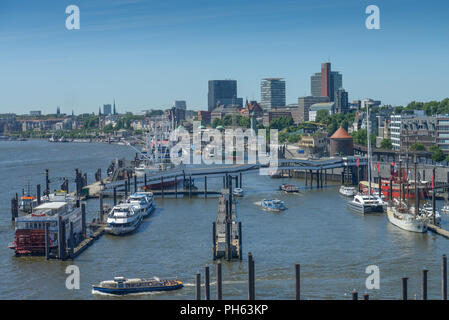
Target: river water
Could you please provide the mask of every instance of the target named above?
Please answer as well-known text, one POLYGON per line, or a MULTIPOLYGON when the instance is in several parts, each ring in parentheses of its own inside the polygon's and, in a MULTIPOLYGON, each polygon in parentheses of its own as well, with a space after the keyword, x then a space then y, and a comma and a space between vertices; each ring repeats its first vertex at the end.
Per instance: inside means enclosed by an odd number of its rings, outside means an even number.
MULTIPOLYGON (((439 299, 441 290, 441 254, 449 254, 449 240, 433 234, 416 234, 401 230, 389 223, 383 214, 361 216, 346 210, 346 200, 338 192, 339 185, 331 183, 321 189, 305 189, 302 179, 272 179, 254 172, 243 174, 244 197, 237 201, 237 219, 242 221, 244 261, 223 262, 223 299, 247 299, 247 253, 251 252, 255 258, 256 299, 294 299, 294 263, 301 263, 301 293, 303 299, 349 299, 354 288, 361 294, 366 292, 374 299, 398 299, 401 295, 401 276, 409 276, 409 298, 420 297, 420 273, 422 268, 428 268, 428 295, 430 299, 439 299), (263 211, 255 203, 262 199, 275 197, 284 201, 288 209, 281 213, 270 213, 263 211), (378 266, 380 273, 380 288, 368 290, 364 285, 368 275, 364 270, 371 265, 378 266), (301 186, 300 195, 286 195, 277 191, 279 184, 288 182, 301 186)), ((217 213, 217 197, 174 198, 156 199, 157 210, 131 235, 120 237, 105 235, 73 261, 47 261, 41 257, 16 257, 7 244, 13 240, 14 226, 11 222, 10 199, 30 182, 34 193, 36 184, 45 185, 45 169, 50 168, 51 189, 59 188, 59 177, 74 177, 75 167, 88 174, 88 182, 92 183, 94 172, 100 167, 104 173, 113 158, 134 157, 135 151, 127 146, 81 143, 51 143, 43 141, 5 142, 0 142, 0 264, 0 299, 194 299, 194 275, 200 271, 204 280, 204 266, 209 264, 211 272, 211 296, 215 297, 215 264, 212 258, 212 225, 217 213), (91 285, 115 276, 172 278, 177 277, 185 283, 184 288, 174 292, 116 297, 91 294, 91 285), (66 267, 74 263, 80 269, 80 289, 70 290, 66 288, 66 267)), ((87 202, 89 222, 98 210, 98 200, 92 199, 87 202)), ((222 178, 208 178, 208 190, 221 188, 222 178)), ((449 228, 449 219, 443 215, 442 227, 449 228)), ((202 178, 194 182, 201 190, 202 178)))

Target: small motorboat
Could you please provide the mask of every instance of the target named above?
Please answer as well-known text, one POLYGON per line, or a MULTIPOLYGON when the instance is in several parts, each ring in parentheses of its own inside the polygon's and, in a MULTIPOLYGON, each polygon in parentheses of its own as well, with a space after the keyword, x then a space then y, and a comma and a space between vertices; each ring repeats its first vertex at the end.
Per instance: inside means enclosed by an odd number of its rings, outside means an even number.
POLYGON ((297 193, 299 192, 299 188, 297 186, 289 184, 282 184, 279 188, 280 190, 285 192, 288 193, 297 193))
POLYGON ((237 197, 243 197, 244 192, 242 188, 235 188, 233 191, 233 195, 237 197))
POLYGON ((120 295, 124 295, 132 293, 152 292, 157 291, 168 291, 175 290, 179 289, 183 287, 183 283, 178 280, 167 280, 145 279, 136 278, 134 279, 127 279, 123 277, 115 277, 114 280, 101 281, 100 283, 92 286, 92 293, 100 293, 120 295))
POLYGON ((263 209, 269 211, 278 212, 286 209, 284 202, 278 199, 265 199, 261 201, 261 205, 263 209))
POLYGON ((269 172, 269 176, 272 178, 281 178, 282 176, 280 171, 276 170, 273 170, 269 172))
POLYGON ((425 203, 420 211, 421 216, 428 219, 428 221, 433 222, 435 222, 435 225, 440 226, 441 222, 441 216, 437 210, 435 210, 435 221, 434 221, 433 216, 433 207, 431 204, 425 203))
POLYGON ((449 214, 449 204, 446 203, 443 207, 442 206, 441 212, 445 214, 449 214))
POLYGON ((345 196, 355 196, 357 192, 356 188, 352 186, 346 186, 342 185, 339 190, 340 194, 344 195, 345 196))

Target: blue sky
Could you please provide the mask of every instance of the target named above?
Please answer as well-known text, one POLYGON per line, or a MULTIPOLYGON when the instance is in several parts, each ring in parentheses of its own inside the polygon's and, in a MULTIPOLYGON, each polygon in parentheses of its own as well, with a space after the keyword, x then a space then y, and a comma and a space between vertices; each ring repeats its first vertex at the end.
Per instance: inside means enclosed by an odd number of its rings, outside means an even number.
POLYGON ((244 98, 260 100, 260 79, 267 77, 284 77, 287 83, 287 103, 297 103, 297 96, 310 95, 310 75, 320 71, 320 63, 330 59, 333 70, 342 72, 344 88, 349 92, 349 100, 370 97, 392 105, 406 104, 413 100, 421 101, 436 100, 449 96, 449 1, 398 0, 380 1, 344 0, 340 1, 320 0, 313 1, 267 0, 175 0, 153 1, 133 0, 9 1, 1 0, 0 8, 0 112, 27 113, 31 110, 41 110, 45 113, 55 112, 57 106, 67 113, 97 112, 99 106, 116 99, 118 111, 138 111, 150 108, 168 107, 177 99, 187 100, 188 108, 207 109, 207 81, 211 79, 234 79, 238 81, 238 95, 244 98), (365 29, 365 8, 372 3, 380 8, 380 30, 365 29), (67 30, 65 7, 75 3, 80 9, 81 30, 67 30))

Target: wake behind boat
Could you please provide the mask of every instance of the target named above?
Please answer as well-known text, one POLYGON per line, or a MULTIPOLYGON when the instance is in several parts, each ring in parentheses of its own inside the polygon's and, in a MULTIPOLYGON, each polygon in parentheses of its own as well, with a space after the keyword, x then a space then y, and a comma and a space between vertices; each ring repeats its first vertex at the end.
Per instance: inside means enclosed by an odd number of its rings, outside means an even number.
POLYGON ((133 279, 127 279, 123 277, 115 277, 114 280, 101 281, 100 283, 92 286, 92 294, 99 293, 119 295, 124 295, 134 293, 150 292, 159 291, 169 291, 179 289, 183 287, 183 283, 178 280, 166 280, 144 279, 137 278, 133 279))

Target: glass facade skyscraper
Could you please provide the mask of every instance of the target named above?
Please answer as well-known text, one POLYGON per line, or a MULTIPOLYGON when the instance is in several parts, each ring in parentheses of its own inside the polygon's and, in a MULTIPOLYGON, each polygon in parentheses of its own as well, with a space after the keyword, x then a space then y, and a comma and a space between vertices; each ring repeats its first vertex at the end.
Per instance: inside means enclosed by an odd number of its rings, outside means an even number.
POLYGON ((286 105, 286 90, 285 81, 280 78, 266 78, 261 81, 261 101, 260 105, 264 111, 274 108, 282 107, 286 105))
POLYGON ((237 80, 209 80, 208 85, 208 111, 213 111, 217 106, 218 101, 223 105, 240 105, 244 102, 241 98, 237 98, 237 80))

